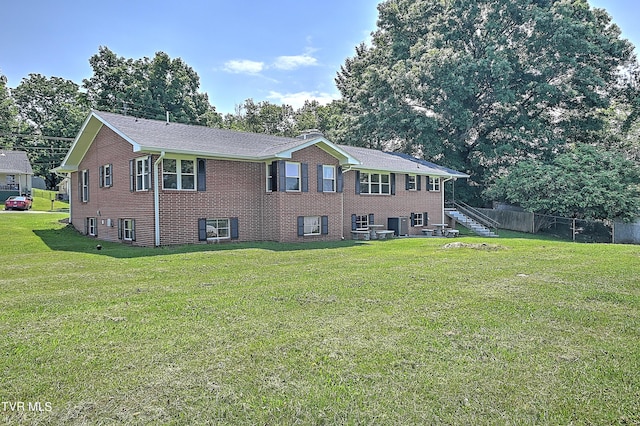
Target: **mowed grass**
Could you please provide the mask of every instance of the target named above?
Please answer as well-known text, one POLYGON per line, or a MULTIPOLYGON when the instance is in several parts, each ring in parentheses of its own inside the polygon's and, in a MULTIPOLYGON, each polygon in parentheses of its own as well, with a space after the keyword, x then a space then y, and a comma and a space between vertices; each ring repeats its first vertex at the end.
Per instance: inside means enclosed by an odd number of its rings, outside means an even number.
POLYGON ((297 244, 238 244, 161 248, 134 248, 105 242, 101 251, 94 249, 97 241, 81 236, 57 222, 64 214, 0 214, 0 397, 3 402, 41 402, 41 413, 0 407, 3 422, 31 424, 403 424, 640 424, 640 246, 591 245, 517 238, 400 239, 367 243, 297 244), (464 242, 470 247, 444 248, 450 242, 464 242))

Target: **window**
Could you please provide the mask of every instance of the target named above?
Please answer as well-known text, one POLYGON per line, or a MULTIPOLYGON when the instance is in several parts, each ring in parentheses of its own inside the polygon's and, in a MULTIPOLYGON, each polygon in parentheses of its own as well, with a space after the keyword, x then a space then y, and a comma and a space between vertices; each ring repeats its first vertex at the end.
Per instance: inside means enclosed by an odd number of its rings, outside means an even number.
POLYGON ((416 176, 414 175, 407 175, 407 182, 406 189, 410 191, 415 191, 417 188, 416 180, 416 176))
POLYGON ((112 185, 112 168, 113 170, 112 164, 108 164, 101 167, 100 166, 99 173, 100 177, 99 175, 100 180, 99 185, 101 187, 111 187, 112 185))
POLYGON ((307 236, 324 235, 328 234, 328 216, 300 216, 297 218, 298 236, 307 236))
POLYGON ((384 174, 372 173, 360 172, 360 194, 391 194, 390 175, 388 174, 384 174))
POLYGON ((140 158, 135 160, 135 178, 134 182, 135 184, 133 189, 137 191, 145 191, 150 189, 150 174, 151 160, 149 156, 144 158, 140 158))
POLYGON ((271 192, 277 190, 276 186, 277 176, 277 162, 274 162, 266 164, 266 191, 271 192))
POLYGON ((429 191, 440 191, 440 178, 438 177, 429 177, 429 191))
POLYGON ((136 237, 135 236, 135 219, 120 219, 118 222, 119 239, 126 241, 135 241, 136 237))
POLYGON ((412 213, 412 226, 424 226, 423 213, 412 213))
POLYGON ((368 229, 369 223, 369 216, 367 215, 356 215, 355 218, 355 225, 356 229, 368 229))
POLYGON ((286 187, 286 191, 300 191, 301 189, 300 183, 301 177, 300 167, 300 163, 286 162, 285 165, 286 187))
POLYGON ((206 219, 206 230, 207 240, 227 239, 230 238, 230 222, 228 218, 222 219, 206 219))
POLYGON ((86 234, 92 236, 97 236, 97 219, 94 217, 90 217, 86 219, 86 234))
POLYGON ((89 200, 89 171, 87 170, 82 170, 81 174, 80 191, 81 201, 84 202, 88 202, 89 200))
POLYGON ((327 165, 322 165, 322 186, 323 192, 336 192, 336 170, 335 166, 327 165))
POLYGON ((163 159, 163 189, 170 189, 191 190, 195 189, 195 177, 194 160, 163 159))

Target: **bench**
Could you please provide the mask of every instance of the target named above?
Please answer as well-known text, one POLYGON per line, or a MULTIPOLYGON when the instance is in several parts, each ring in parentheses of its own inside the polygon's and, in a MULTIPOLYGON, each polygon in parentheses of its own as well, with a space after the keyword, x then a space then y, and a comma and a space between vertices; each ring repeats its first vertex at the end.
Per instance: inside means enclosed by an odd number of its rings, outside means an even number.
POLYGON ((457 237, 459 234, 459 230, 453 229, 449 230, 446 230, 445 232, 445 236, 448 237, 457 237))
POLYGON ((392 238, 395 232, 392 230, 377 230, 376 232, 375 230, 378 239, 385 239, 392 238))
POLYGON ((422 234, 426 235, 424 236, 429 236, 429 237, 433 236, 434 230, 432 229, 422 229, 422 234))
POLYGON ((352 239, 355 240, 369 240, 370 238, 370 232, 365 230, 353 230, 351 231, 352 239))

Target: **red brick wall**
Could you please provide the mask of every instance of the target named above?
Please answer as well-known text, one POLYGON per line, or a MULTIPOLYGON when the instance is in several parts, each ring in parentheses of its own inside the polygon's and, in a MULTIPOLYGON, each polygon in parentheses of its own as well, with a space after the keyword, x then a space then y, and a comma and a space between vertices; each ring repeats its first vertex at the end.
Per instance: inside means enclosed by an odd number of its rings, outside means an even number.
POLYGON ((98 238, 103 240, 118 241, 118 218, 135 219, 136 235, 136 240, 133 244, 150 246, 154 244, 153 191, 130 192, 129 174, 129 160, 143 156, 133 152, 132 146, 104 125, 92 143, 79 166, 79 170, 89 169, 89 202, 85 203, 79 201, 78 192, 78 182, 80 173, 72 173, 71 191, 72 215, 71 219, 74 227, 82 233, 85 229, 85 218, 90 217, 96 217, 98 224, 98 238), (113 164, 113 187, 99 188, 99 168, 106 164, 113 164), (111 218, 112 226, 107 228, 107 220, 111 218))
MULTIPOLYGON (((419 213, 428 212, 428 223, 442 223, 442 193, 426 191, 428 184, 425 176, 421 176, 421 191, 410 191, 405 189, 405 174, 396 173, 395 195, 379 195, 355 194, 355 171, 351 171, 345 174, 345 220, 344 229, 345 235, 350 235, 352 214, 363 215, 374 214, 374 220, 376 224, 381 224, 387 227, 387 221, 389 217, 410 217, 411 213, 419 213)), ((409 235, 421 235, 422 226, 412 228, 409 221, 409 235)))
MULTIPOLYGON (((268 164, 262 163, 207 159, 206 164, 206 192, 191 190, 166 190, 162 188, 162 170, 160 166, 160 221, 161 245, 198 243, 198 218, 238 218, 239 241, 258 241, 265 240, 287 242, 338 240, 351 237, 351 215, 375 214, 375 223, 387 226, 388 217, 409 216, 413 212, 429 212, 429 223, 442 223, 441 192, 426 191, 427 183, 423 175, 420 191, 405 191, 405 174, 396 174, 396 195, 355 195, 355 171, 343 173, 344 185, 343 193, 322 193, 317 191, 317 165, 322 164, 339 166, 338 160, 315 145, 294 152, 290 161, 308 163, 309 192, 266 192, 266 172, 268 164), (328 216, 328 233, 324 235, 301 237, 297 235, 297 216, 328 216)), ((83 203, 78 200, 78 181, 80 173, 72 173, 72 222, 76 229, 84 233, 86 217, 97 217, 99 239, 118 242, 118 218, 135 219, 136 235, 135 245, 151 246, 155 244, 153 191, 130 192, 129 161, 146 155, 133 152, 132 146, 104 125, 99 132, 86 154, 79 168, 89 170, 89 202, 83 203), (106 164, 113 164, 113 186, 108 188, 99 188, 99 168, 106 164), (109 218, 113 226, 106 226, 109 218)), ((420 234, 422 227, 409 228, 410 234, 420 234)))

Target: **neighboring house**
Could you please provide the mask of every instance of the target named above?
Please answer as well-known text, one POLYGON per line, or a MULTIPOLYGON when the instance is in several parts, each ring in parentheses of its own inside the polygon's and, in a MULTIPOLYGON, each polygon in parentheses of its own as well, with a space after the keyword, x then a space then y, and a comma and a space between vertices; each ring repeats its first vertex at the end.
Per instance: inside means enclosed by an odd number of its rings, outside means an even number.
POLYGON ((351 237, 351 230, 377 224, 387 227, 389 218, 406 217, 410 223, 408 234, 419 234, 426 223, 441 223, 444 219, 444 182, 449 179, 469 176, 452 170, 415 162, 394 154, 368 149, 334 144, 317 133, 289 138, 149 120, 103 112, 93 111, 85 121, 70 150, 56 172, 69 174, 70 221, 79 231, 103 240, 120 241, 143 246, 214 242, 226 240, 287 242, 337 240, 351 237))
POLYGON ((0 198, 4 201, 7 197, 11 195, 30 194, 32 186, 32 179, 33 171, 26 152, 20 151, 12 151, 0 150, 0 198))

